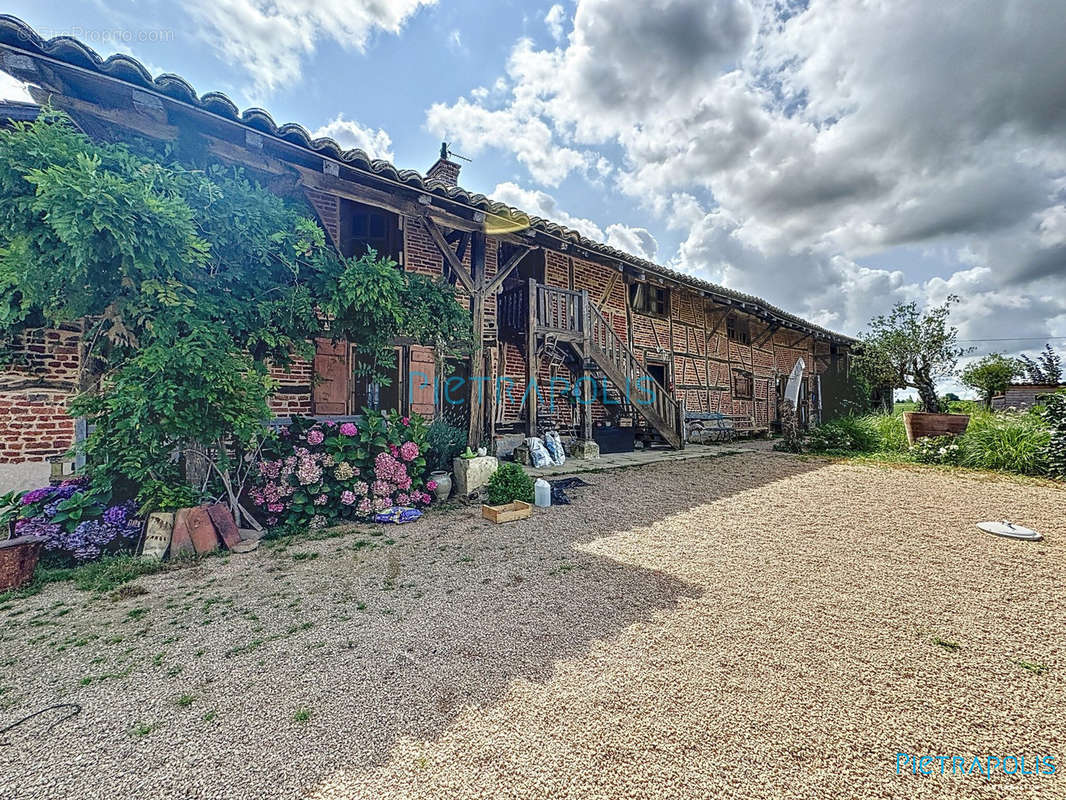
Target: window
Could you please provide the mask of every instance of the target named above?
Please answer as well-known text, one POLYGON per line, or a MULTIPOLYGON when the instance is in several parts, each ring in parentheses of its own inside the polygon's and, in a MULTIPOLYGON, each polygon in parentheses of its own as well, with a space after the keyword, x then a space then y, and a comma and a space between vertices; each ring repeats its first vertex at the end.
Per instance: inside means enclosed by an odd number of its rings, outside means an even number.
POLYGON ((733 374, 733 394, 735 399, 753 399, 754 394, 753 377, 751 373, 739 370, 735 370, 733 374))
POLYGON ((633 310, 643 313, 666 317, 669 312, 669 289, 645 283, 639 283, 632 286, 630 292, 631 303, 633 310))
POLYGON ((396 215, 380 209, 348 201, 342 207, 342 251, 345 256, 357 257, 365 254, 371 248, 380 256, 396 259, 399 251, 399 233, 396 215))
POLYGON ((734 316, 730 316, 727 320, 727 333, 728 339, 746 345, 750 344, 750 329, 748 320, 744 319, 739 319, 734 316))

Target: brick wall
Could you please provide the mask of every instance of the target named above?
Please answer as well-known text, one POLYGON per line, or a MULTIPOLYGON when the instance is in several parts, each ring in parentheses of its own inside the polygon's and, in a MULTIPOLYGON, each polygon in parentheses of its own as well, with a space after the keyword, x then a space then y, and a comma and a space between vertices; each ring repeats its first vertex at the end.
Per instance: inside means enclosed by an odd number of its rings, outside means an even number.
POLYGON ((74 420, 66 414, 66 406, 70 393, 77 386, 79 332, 67 330, 36 330, 15 341, 10 349, 15 363, 0 372, 0 463, 43 462, 68 450, 74 441, 74 420), (45 389, 22 385, 32 382, 45 383, 45 389))
POLYGON ((271 410, 278 416, 307 415, 312 414, 312 382, 313 368, 311 362, 301 359, 295 359, 288 369, 273 365, 269 371, 270 376, 279 383, 278 389, 268 402, 271 410))

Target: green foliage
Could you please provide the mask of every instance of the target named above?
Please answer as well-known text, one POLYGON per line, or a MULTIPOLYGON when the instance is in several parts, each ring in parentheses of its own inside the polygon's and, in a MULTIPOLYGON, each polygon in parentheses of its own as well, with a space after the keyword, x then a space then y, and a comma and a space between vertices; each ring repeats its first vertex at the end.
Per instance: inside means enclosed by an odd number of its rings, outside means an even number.
POLYGON ((1044 349, 1035 360, 1026 355, 1019 356, 1029 382, 1037 384, 1049 384, 1054 385, 1062 382, 1063 374, 1060 355, 1047 343, 1044 349))
POLYGON ((863 418, 873 431, 876 437, 877 443, 876 450, 881 452, 900 453, 906 453, 909 447, 906 432, 901 414, 871 414, 863 418))
POLYGON ((460 456, 467 447, 467 434, 465 430, 442 419, 436 419, 429 425, 427 439, 428 454, 427 459, 430 470, 451 471, 453 459, 460 456))
POLYGON ((534 481, 523 469, 519 464, 512 462, 504 462, 491 477, 487 487, 489 505, 503 505, 517 500, 532 503, 534 499, 534 481))
POLYGON ((923 410, 939 411, 939 404, 935 389, 936 380, 953 374, 959 358, 969 351, 959 346, 957 329, 948 325, 951 304, 958 303, 958 298, 952 295, 943 305, 920 311, 917 303, 897 303, 889 314, 874 318, 856 353, 857 367, 873 386, 899 389, 911 387, 917 389, 923 410))
POLYGON ((868 421, 868 417, 841 417, 818 426, 811 431, 808 440, 808 447, 814 452, 833 454, 844 454, 854 452, 873 452, 879 445, 875 431, 868 421))
POLYGON ((959 465, 963 458, 963 450, 955 436, 941 436, 939 437, 924 437, 917 440, 909 449, 909 453, 912 458, 920 463, 944 465, 959 465))
POLYGON ((1037 415, 1029 413, 979 413, 971 416, 971 420, 966 432, 960 439, 964 454, 963 465, 975 468, 1006 471, 1029 475, 1047 475, 1047 446, 1051 436, 1037 415))
POLYGON ((188 492, 179 491, 180 498, 173 497, 174 489, 183 483, 182 462, 173 454, 193 450, 212 453, 217 468, 224 473, 229 469, 232 450, 240 454, 254 449, 270 414, 266 401, 275 384, 249 356, 237 351, 224 330, 202 324, 176 340, 155 339, 134 353, 98 393, 80 395, 71 403, 71 413, 84 416, 94 428, 84 444, 86 455, 94 465, 94 482, 120 476, 139 488, 138 502, 148 511, 190 499, 188 492))
POLYGON ((1059 392, 1047 397, 1039 414, 1049 429, 1049 437, 1045 452, 1045 456, 1049 475, 1060 480, 1066 480, 1066 392, 1059 392))
MULTIPOLYGON (((908 444, 901 414, 873 414, 857 418, 846 418, 821 425, 812 431, 807 443, 809 450, 836 455, 847 455, 873 453, 931 464, 945 464, 1039 476, 1052 472, 1054 441, 1047 419, 1033 413, 992 413, 961 401, 955 411, 972 415, 966 433, 958 437, 920 438, 913 447, 908 444)), ((1060 412, 1063 416, 1063 463, 1066 464, 1066 399, 1060 412)))
POLYGON ((235 502, 240 492, 242 456, 258 446, 272 384, 266 376, 266 363, 287 364, 293 356, 310 357, 314 338, 327 335, 358 341, 365 375, 382 383, 394 360, 394 341, 402 337, 446 351, 471 346, 470 317, 456 301, 453 287, 403 272, 371 252, 357 259, 343 259, 328 245, 322 228, 310 217, 305 203, 276 197, 234 169, 204 162, 191 169, 171 158, 181 145, 154 153, 90 140, 75 130, 63 114, 45 108, 37 121, 0 132, 0 341, 11 339, 30 327, 85 322, 79 385, 87 391, 72 404, 71 413, 86 416, 95 429, 85 446, 94 485, 123 486, 150 509, 189 503, 197 498, 175 488, 183 484, 182 461, 194 452, 206 456, 217 484, 235 502))
POLYGON ((1011 382, 1023 372, 1023 365, 1017 360, 998 353, 992 353, 967 366, 960 375, 963 384, 977 391, 984 401, 986 407, 990 408, 993 396, 1003 393, 1011 382))

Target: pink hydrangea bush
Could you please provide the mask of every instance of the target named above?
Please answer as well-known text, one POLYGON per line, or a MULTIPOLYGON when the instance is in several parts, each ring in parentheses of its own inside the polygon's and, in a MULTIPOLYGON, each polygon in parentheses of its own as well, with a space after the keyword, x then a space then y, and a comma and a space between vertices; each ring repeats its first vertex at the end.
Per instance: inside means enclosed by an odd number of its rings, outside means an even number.
POLYGON ((429 504, 435 484, 425 482, 426 423, 420 416, 401 417, 396 413, 365 411, 362 423, 320 423, 312 419, 296 418, 264 447, 255 484, 248 492, 250 503, 266 525, 305 529, 315 520, 324 519, 331 523, 348 519, 364 518, 393 505, 422 506, 429 504))

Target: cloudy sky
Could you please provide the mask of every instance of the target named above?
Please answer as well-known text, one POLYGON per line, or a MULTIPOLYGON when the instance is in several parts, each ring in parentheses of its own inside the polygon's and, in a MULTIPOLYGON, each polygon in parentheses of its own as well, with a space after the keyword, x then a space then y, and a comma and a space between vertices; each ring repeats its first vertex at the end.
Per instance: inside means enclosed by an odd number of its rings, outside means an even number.
MULTIPOLYGON (((841 332, 855 335, 896 300, 941 301, 951 293, 963 298, 954 320, 979 352, 1036 350, 1047 340, 1066 347, 1066 16, 1062 0, 588 0, 542 4, 505 0, 37 0, 6 4, 45 35, 74 34, 104 54, 126 51, 152 70, 178 72, 202 92, 224 90, 241 105, 262 105, 275 116, 422 171, 432 162, 443 138, 473 162, 463 166, 462 184, 669 266, 754 294, 841 332)), ((3 93, 17 96, 19 88, 6 81, 3 93)))

